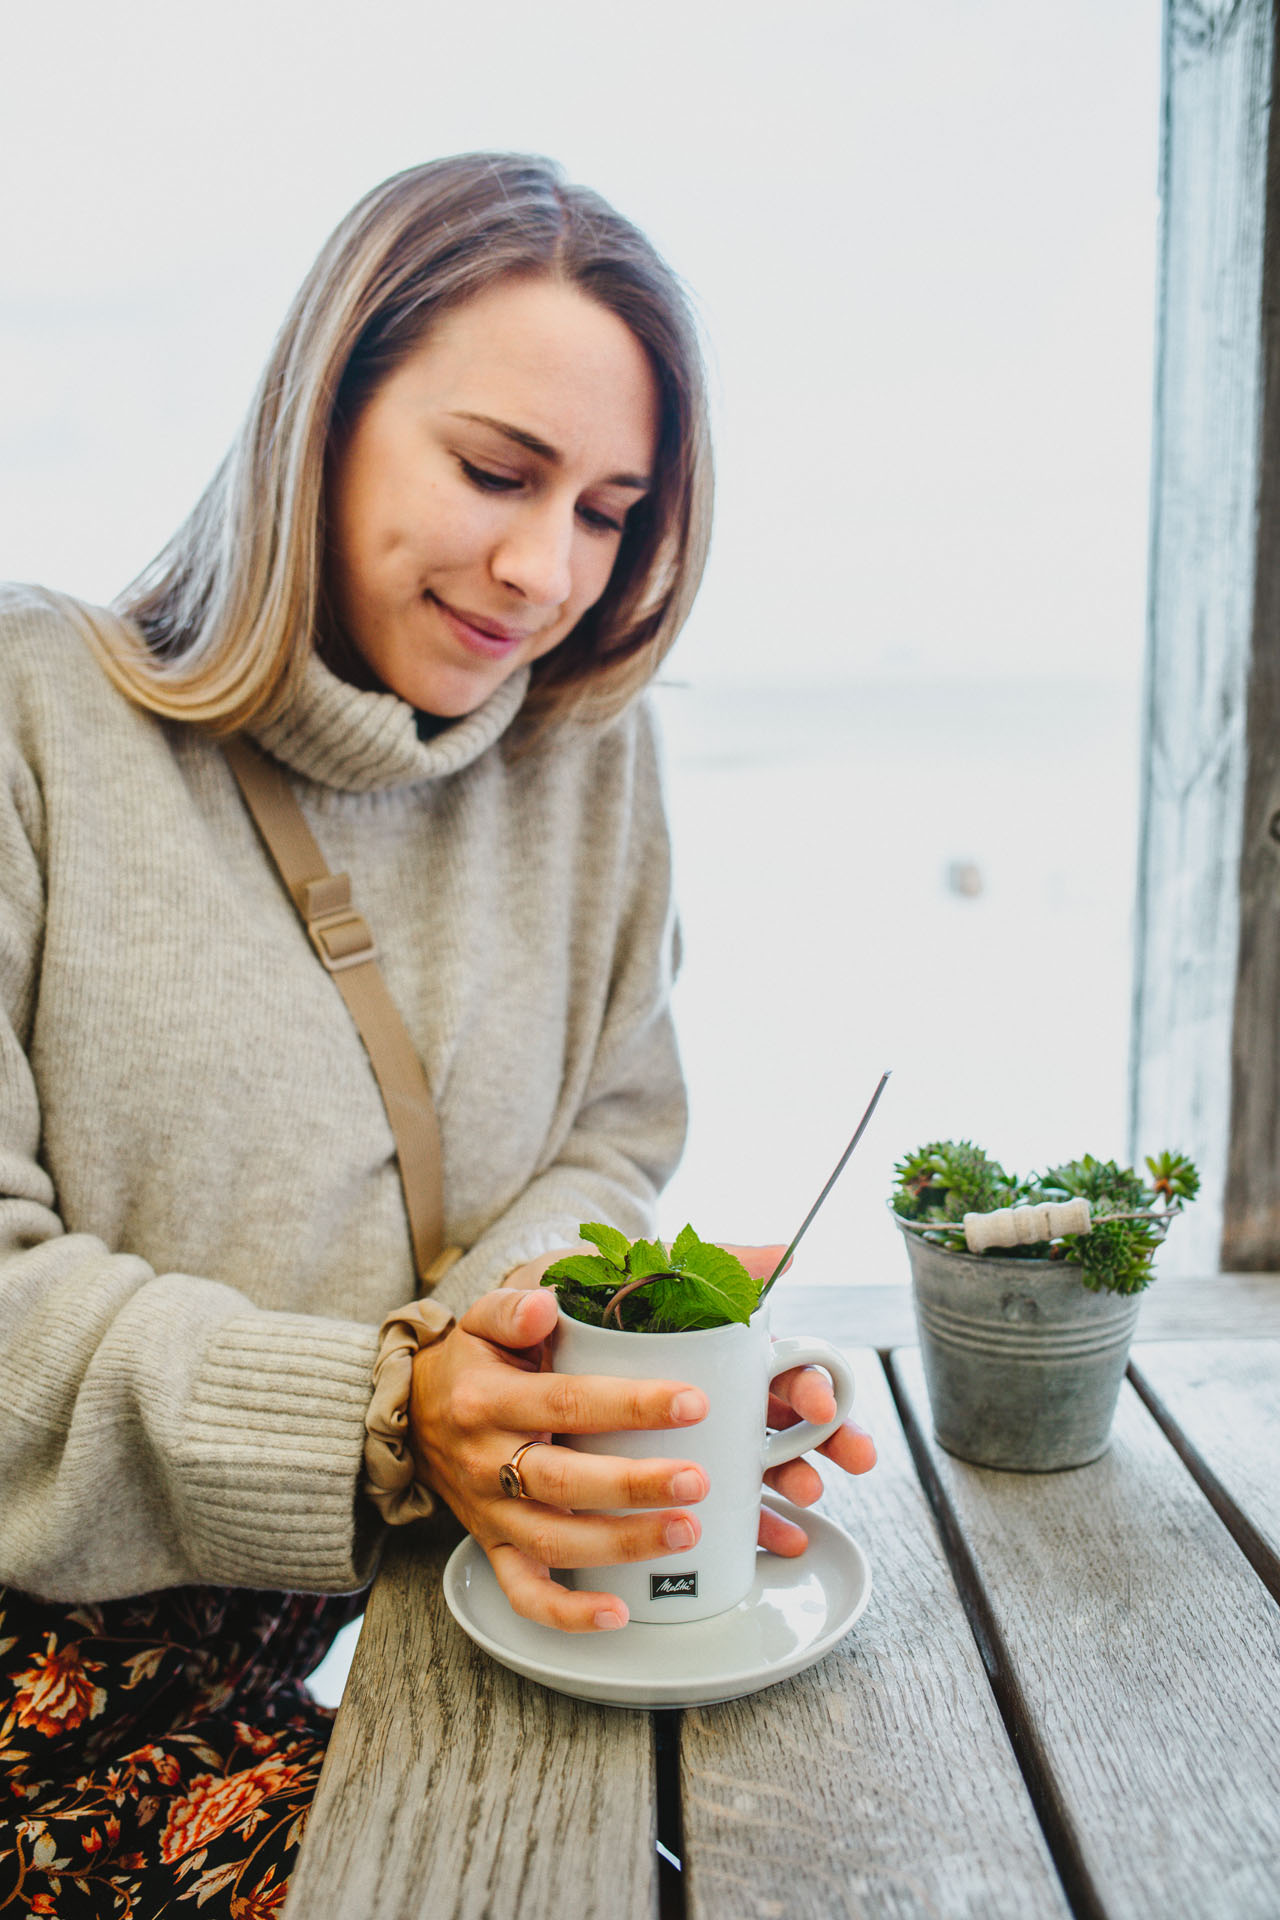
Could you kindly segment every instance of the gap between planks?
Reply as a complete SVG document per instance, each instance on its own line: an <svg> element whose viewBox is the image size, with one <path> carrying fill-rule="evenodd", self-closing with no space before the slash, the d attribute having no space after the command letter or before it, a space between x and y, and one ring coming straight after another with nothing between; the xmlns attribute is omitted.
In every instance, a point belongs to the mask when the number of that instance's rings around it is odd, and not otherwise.
<svg viewBox="0 0 1280 1920"><path fill-rule="evenodd" d="M1145 1406L1274 1601L1280 1606L1280 1565L1271 1546L1242 1510L1193 1444L1142 1372L1140 1361L1128 1365L1127 1377Z"/></svg>
<svg viewBox="0 0 1280 1920"><path fill-rule="evenodd" d="M682 1713L680 1709L666 1709L653 1712L654 1768L656 1816L658 1920L686 1920L687 1907L683 1874L684 1848L680 1772L680 1740Z"/></svg>

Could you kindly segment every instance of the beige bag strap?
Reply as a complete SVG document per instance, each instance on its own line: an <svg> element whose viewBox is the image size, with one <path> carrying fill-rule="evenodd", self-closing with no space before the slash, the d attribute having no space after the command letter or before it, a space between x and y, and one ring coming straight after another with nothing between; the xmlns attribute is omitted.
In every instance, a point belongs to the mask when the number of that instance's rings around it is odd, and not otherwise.
<svg viewBox="0 0 1280 1920"><path fill-rule="evenodd" d="M349 875L331 874L283 771L239 735L223 742L223 750L251 814L307 930L317 954L342 995L368 1053L396 1143L416 1269L423 1292L429 1292L463 1251L445 1246L441 1154L437 1120L425 1073L376 962L376 945L367 922L352 904Z"/></svg>

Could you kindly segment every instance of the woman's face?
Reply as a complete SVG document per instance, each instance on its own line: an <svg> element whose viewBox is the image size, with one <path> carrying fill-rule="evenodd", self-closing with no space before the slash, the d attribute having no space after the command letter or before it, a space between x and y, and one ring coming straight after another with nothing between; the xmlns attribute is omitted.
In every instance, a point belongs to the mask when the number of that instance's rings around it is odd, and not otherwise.
<svg viewBox="0 0 1280 1920"><path fill-rule="evenodd" d="M617 554L627 512L650 486L658 428L658 393L646 352L620 319L576 290L546 278L499 283L442 318L421 345L372 393L336 459L330 490L330 586L342 627L378 680L418 708L445 718L475 710L515 670L554 649L605 590Z"/></svg>

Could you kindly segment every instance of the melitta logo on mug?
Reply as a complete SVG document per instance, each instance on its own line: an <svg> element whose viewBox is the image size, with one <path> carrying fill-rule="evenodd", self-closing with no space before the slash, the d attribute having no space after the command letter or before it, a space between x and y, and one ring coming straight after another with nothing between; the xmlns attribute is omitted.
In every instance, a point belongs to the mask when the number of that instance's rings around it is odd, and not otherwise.
<svg viewBox="0 0 1280 1920"><path fill-rule="evenodd" d="M676 1574L650 1575L650 1598L655 1599L679 1595L697 1597L698 1591L698 1575L696 1571Z"/></svg>

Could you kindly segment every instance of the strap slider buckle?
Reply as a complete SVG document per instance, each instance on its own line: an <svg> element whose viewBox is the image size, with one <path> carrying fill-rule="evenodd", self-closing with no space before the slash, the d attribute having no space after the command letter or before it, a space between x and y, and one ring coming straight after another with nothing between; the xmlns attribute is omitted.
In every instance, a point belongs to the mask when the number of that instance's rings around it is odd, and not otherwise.
<svg viewBox="0 0 1280 1920"><path fill-rule="evenodd" d="M368 923L351 904L349 876L344 873L302 883L297 890L298 900L310 938L323 965L331 974L373 961L379 952Z"/></svg>

